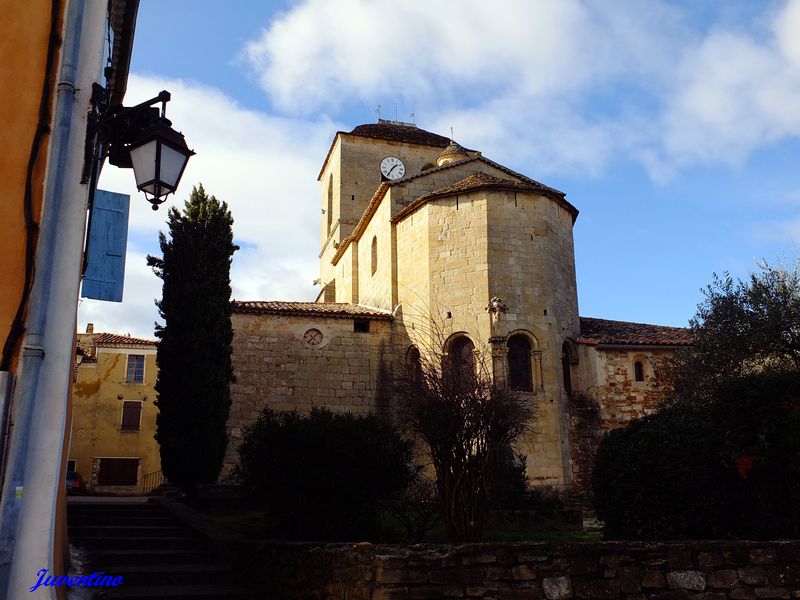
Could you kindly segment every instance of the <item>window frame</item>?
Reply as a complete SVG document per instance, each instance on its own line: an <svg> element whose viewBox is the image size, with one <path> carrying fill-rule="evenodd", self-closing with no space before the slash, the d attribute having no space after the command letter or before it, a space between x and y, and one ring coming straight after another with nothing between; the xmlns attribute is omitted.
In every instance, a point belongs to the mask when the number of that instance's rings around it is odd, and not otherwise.
<svg viewBox="0 0 800 600"><path fill-rule="evenodd" d="M371 267L371 275L374 276L377 271L378 267L378 246L377 237L375 234L372 239L370 248Z"/></svg>
<svg viewBox="0 0 800 600"><path fill-rule="evenodd" d="M122 432L136 432L141 431L141 421L143 405L143 402L139 400L123 400L122 404L119 431ZM126 405L132 410L134 405L138 405L138 414L137 423L135 428L125 425L126 419L125 420L126 412Z"/></svg>
<svg viewBox="0 0 800 600"><path fill-rule="evenodd" d="M531 341L528 336L522 333L516 333L509 336L506 342L506 346L507 350L506 357L508 369L508 386L514 391L533 393L535 390L534 377L534 367L532 354L534 349L534 345ZM522 366L526 372L520 373L518 378L516 375L515 363L519 362L525 363ZM524 348L513 349L512 346L517 344L517 340L524 344ZM522 384L520 387L515 386L515 379L519 379ZM521 352L515 361L514 355L517 352Z"/></svg>
<svg viewBox="0 0 800 600"><path fill-rule="evenodd" d="M634 370L634 381L637 383L645 383L645 371L644 364L642 360L636 359L633 364Z"/></svg>
<svg viewBox="0 0 800 600"><path fill-rule="evenodd" d="M126 361L125 382L127 384L143 385L145 382L146 358L145 354L128 353ZM135 367L133 373L133 378L130 377L131 369L131 360L135 358L141 358L141 380L137 381L137 371Z"/></svg>

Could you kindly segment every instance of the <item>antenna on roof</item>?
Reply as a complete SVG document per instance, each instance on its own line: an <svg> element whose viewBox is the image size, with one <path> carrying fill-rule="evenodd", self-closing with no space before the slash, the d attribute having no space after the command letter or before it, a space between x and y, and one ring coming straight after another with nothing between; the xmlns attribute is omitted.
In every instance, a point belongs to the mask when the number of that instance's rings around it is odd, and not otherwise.
<svg viewBox="0 0 800 600"><path fill-rule="evenodd" d="M375 110L376 115L377 113L378 121L380 121L381 110L381 106L382 105L378 104L376 109Z"/></svg>
<svg viewBox="0 0 800 600"><path fill-rule="evenodd" d="M450 127L451 135L451 141L454 141L454 130L453 126Z"/></svg>
<svg viewBox="0 0 800 600"><path fill-rule="evenodd" d="M411 111L408 116L411 121L411 122L415 124L415 114L414 110L415 110L413 105L412 103Z"/></svg>
<svg viewBox="0 0 800 600"><path fill-rule="evenodd" d="M396 122L399 121L398 114L398 103L396 102L394 103L395 111L395 120Z"/></svg>

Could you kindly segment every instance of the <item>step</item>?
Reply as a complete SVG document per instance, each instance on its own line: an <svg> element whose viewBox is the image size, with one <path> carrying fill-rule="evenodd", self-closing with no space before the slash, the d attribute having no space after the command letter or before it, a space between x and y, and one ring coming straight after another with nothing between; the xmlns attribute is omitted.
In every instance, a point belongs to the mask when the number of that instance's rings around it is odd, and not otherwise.
<svg viewBox="0 0 800 600"><path fill-rule="evenodd" d="M163 525L115 525L98 522L94 524L74 526L69 527L70 539L78 539L92 537L139 537L143 538L176 537L194 537L188 529L173 524Z"/></svg>
<svg viewBox="0 0 800 600"><path fill-rule="evenodd" d="M130 600L170 600L178 598L182 600L206 600L210 598L218 598L222 600L227 598L246 599L251 599L255 596L246 589L231 585L217 584L210 585L186 585L164 586L160 585L146 586L121 586L111 589L98 590L95 597L99 600L125 599Z"/></svg>
<svg viewBox="0 0 800 600"><path fill-rule="evenodd" d="M160 515L166 514L163 508L153 503L141 503L137 504L68 504L67 510L68 514L95 514L99 513L108 514L140 514L145 515L149 514Z"/></svg>
<svg viewBox="0 0 800 600"><path fill-rule="evenodd" d="M203 547L196 547L189 549L145 549L147 550L113 548L89 550L89 558L92 564L105 566L110 564L121 565L157 565L194 564L205 562L212 564L216 558L214 553L211 549Z"/></svg>
<svg viewBox="0 0 800 600"><path fill-rule="evenodd" d="M70 528L97 524L112 525L120 525L155 526L161 525L168 526L172 526L176 524L176 520L169 516L163 515L155 515L149 516L116 514L110 515L102 515L88 513L77 515L68 514L68 525Z"/></svg>
<svg viewBox="0 0 800 600"><path fill-rule="evenodd" d="M185 564L156 564L146 565L136 564L114 565L110 564L104 565L104 572L116 576L122 576L125 586L144 586L157 582L164 585L206 585L218 583L231 583L234 576L232 568L228 566L216 564Z"/></svg>
<svg viewBox="0 0 800 600"><path fill-rule="evenodd" d="M74 545L88 550L103 549L138 549L146 551L152 548L179 550L196 548L199 542L196 538L185 536L155 536L151 537L123 536L112 537L102 536L87 536L83 537L71 536L71 541Z"/></svg>

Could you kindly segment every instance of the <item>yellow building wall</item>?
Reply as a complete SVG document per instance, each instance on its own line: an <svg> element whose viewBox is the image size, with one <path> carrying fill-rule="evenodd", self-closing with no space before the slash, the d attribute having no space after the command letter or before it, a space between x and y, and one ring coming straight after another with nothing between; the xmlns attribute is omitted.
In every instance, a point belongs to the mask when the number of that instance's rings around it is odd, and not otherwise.
<svg viewBox="0 0 800 600"><path fill-rule="evenodd" d="M569 463L567 398L562 386L561 347L566 337L578 337L577 310L571 214L552 199L529 193L488 189L433 199L397 224L397 253L398 289L401 306L396 323L396 355L403 356L411 342L425 351L441 352L444 341L454 333L464 332L471 338L479 352L490 353L490 339L504 339L520 329L535 339L539 360L532 360L537 391L527 395L538 416L530 432L519 441L518 451L526 455L529 481L536 485L562 485L569 481ZM492 319L486 309L492 297L500 297L509 310ZM456 167L445 175L464 178L462 168ZM425 191L406 189L413 196Z"/></svg>
<svg viewBox="0 0 800 600"><path fill-rule="evenodd" d="M73 387L73 423L69 458L76 461L76 469L91 486L96 481L99 458L140 458L138 481L141 485L143 475L161 470L159 448L154 438L157 409L154 404L156 397L154 388L157 373L155 349L131 348L97 348L96 362L83 362L77 370L77 379ZM142 407L139 431L121 431L122 408L125 400L142 400ZM145 354L144 383L138 384L125 382L128 354Z"/></svg>
<svg viewBox="0 0 800 600"><path fill-rule="evenodd" d="M488 194L488 258L492 268L489 274L489 294L501 298L507 309L493 324L492 336L504 338L515 332L525 332L537 340L539 349L542 387L531 399L537 411L537 418L529 435L522 439L519 450L526 454L529 480L535 484L555 484L568 483L570 479L568 436L568 399L563 386L562 345L567 338L578 339L579 329L571 212L550 198L531 193L504 191L495 191Z"/></svg>
<svg viewBox="0 0 800 600"><path fill-rule="evenodd" d="M358 280L359 304L385 309L392 311L393 283L395 266L393 262L392 247L392 226L390 222L392 201L390 191L384 197L366 228L358 241ZM373 239L375 243L375 270L373 273Z"/></svg>
<svg viewBox="0 0 800 600"><path fill-rule="evenodd" d="M59 61L54 61L50 73L45 74L51 25L51 4L47 2L31 2L27 0L8 0L3 2L3 16L0 20L0 54L3 58L0 82L0 104L10 118L6 118L0 131L0 146L3 150L3 157L0 161L0 271L0 324L1 344L5 343L23 294L25 278L26 229L24 214L24 202L29 163L40 118L40 107L45 79L50 83L50 100L54 95L55 74ZM49 137L45 126L33 164L29 186L32 219L39 221ZM63 7L58 12L55 30L60 32ZM44 125L49 126L51 108L48 102ZM13 354L17 355L21 339L14 345ZM13 372L16 366L13 361L8 366ZM31 233L34 246L36 242L36 233Z"/></svg>
<svg viewBox="0 0 800 600"><path fill-rule="evenodd" d="M338 134L319 179L321 186L321 207L323 211L321 225L320 274L322 286L340 275L331 263L340 243L351 234L367 207L374 193L381 183L380 161L387 156L396 156L402 160L406 168L406 177L421 172L423 166L433 163L440 152L441 148L364 137L346 134ZM332 187L331 226L328 232L328 187L332 177ZM339 302L340 295L338 290L336 296Z"/></svg>

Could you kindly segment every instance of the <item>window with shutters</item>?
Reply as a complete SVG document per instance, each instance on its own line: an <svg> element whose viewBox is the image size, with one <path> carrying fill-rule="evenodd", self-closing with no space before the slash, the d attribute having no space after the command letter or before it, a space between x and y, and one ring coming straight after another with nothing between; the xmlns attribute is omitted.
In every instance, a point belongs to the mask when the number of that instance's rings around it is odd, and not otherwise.
<svg viewBox="0 0 800 600"><path fill-rule="evenodd" d="M144 383L144 365L145 359L144 355L133 355L128 355L126 375L125 383L135 383L140 384Z"/></svg>
<svg viewBox="0 0 800 600"><path fill-rule="evenodd" d="M120 431L138 431L140 427L142 404L140 401L124 401L123 404L121 424Z"/></svg>
<svg viewBox="0 0 800 600"><path fill-rule="evenodd" d="M122 302L123 295L127 237L128 233L129 195L97 190L94 197L86 247L86 262L81 291L81 296L106 301Z"/></svg>

